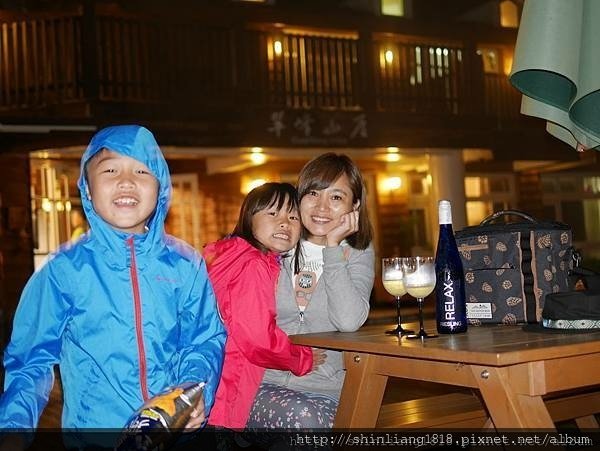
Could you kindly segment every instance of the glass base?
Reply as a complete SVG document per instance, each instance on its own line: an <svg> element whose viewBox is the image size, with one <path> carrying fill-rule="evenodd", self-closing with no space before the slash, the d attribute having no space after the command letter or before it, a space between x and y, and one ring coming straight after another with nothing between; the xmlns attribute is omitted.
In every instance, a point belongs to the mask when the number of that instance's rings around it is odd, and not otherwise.
<svg viewBox="0 0 600 451"><path fill-rule="evenodd" d="M403 336L407 336L416 333L412 330L409 330L405 329L400 325L399 325L394 329L385 331L386 334Z"/></svg>
<svg viewBox="0 0 600 451"><path fill-rule="evenodd" d="M436 334L430 334L423 330L420 330L419 332L415 334L411 334L406 336L407 339L421 339L436 338L439 336Z"/></svg>

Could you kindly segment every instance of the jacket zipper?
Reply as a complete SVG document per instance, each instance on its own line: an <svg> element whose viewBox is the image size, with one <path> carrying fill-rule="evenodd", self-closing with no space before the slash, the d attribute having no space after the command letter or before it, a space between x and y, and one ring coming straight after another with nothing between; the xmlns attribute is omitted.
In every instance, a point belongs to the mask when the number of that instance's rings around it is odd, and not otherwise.
<svg viewBox="0 0 600 451"><path fill-rule="evenodd" d="M139 284L137 274L137 269L134 242L134 238L130 236L127 240L130 250L131 261L130 266L130 272L133 294L136 337L138 350L139 368L139 377L142 396L145 402L149 399L147 384L147 373L146 358L143 337L141 299L139 289Z"/></svg>

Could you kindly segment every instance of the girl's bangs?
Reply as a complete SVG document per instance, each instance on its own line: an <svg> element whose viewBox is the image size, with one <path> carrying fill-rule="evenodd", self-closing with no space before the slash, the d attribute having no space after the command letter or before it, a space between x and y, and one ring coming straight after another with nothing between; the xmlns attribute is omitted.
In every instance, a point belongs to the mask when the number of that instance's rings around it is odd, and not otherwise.
<svg viewBox="0 0 600 451"><path fill-rule="evenodd" d="M287 191L277 190L273 194L266 208L276 207L277 211L280 211L287 203L287 211L290 212L298 208L297 204L295 201L295 196L288 192Z"/></svg>
<svg viewBox="0 0 600 451"><path fill-rule="evenodd" d="M255 206L252 213L253 214L259 211L275 207L277 211L280 211L286 204L288 213L298 208L298 205L295 193L291 184L289 190L281 186L272 186L270 190L270 195L268 197L266 192L262 199Z"/></svg>

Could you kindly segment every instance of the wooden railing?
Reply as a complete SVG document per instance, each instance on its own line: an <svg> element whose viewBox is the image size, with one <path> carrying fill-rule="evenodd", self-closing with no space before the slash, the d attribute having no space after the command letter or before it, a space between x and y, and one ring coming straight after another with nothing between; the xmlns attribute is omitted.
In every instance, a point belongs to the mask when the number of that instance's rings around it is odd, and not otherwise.
<svg viewBox="0 0 600 451"><path fill-rule="evenodd" d="M374 52L375 58L374 65L377 106L380 110L422 114L451 115L461 115L470 113L469 102L471 94L468 89L470 76L481 73L478 62L473 60L473 56L460 47L439 43L405 42L394 45L393 50L376 42ZM386 59L386 51L391 53L391 59Z"/></svg>
<svg viewBox="0 0 600 451"><path fill-rule="evenodd" d="M41 19L26 19L0 22L0 108L5 109L26 109L81 100L83 93L81 84L82 78L81 41L81 16L67 15L62 17L53 17Z"/></svg>
<svg viewBox="0 0 600 451"><path fill-rule="evenodd" d="M268 80L269 103L283 105L289 108L319 108L352 109L360 107L358 41L350 38L319 37L307 35L286 35L279 37L263 33L260 40L266 53L266 75Z"/></svg>
<svg viewBox="0 0 600 451"><path fill-rule="evenodd" d="M210 97L217 100L233 90L232 64L234 60L230 38L232 31L216 27L210 28L202 27L189 23L174 23L162 24L155 22L127 19L120 19L106 16L97 18L97 31L99 99L105 101L134 102L184 102L188 99L193 99Z"/></svg>
<svg viewBox="0 0 600 451"><path fill-rule="evenodd" d="M279 34L270 31L202 24L190 20L172 21L98 14L88 21L82 14L0 21L0 114L74 102L97 102L164 105L189 110L271 108L343 110L368 110L414 114L461 116L477 115L510 119L519 115L519 97L504 75L484 75L479 58L474 51L455 44L412 42L397 43L392 57L386 61L382 46L376 41L364 42L365 37L333 37L307 34Z"/></svg>
<svg viewBox="0 0 600 451"><path fill-rule="evenodd" d="M484 78L484 114L488 116L507 119L517 119L520 113L521 93L511 85L506 75L486 74Z"/></svg>

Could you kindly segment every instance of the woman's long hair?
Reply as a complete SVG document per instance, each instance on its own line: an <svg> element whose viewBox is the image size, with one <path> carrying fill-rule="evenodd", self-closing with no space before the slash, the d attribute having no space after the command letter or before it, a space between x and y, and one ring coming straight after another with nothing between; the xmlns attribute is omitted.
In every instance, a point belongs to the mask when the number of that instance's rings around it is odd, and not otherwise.
<svg viewBox="0 0 600 451"><path fill-rule="evenodd" d="M362 250L366 249L372 240L373 234L373 229L368 215L366 191L364 182L360 171L353 161L346 155L330 152L321 155L308 162L300 172L298 180L298 198L301 202L303 197L311 191L326 189L345 173L348 178L352 193L352 201L353 205L360 200L359 210L359 230L345 239L354 248ZM306 236L306 230L303 226L303 235Z"/></svg>
<svg viewBox="0 0 600 451"><path fill-rule="evenodd" d="M346 155L329 152L312 159L301 170L298 179L298 197L299 201L312 190L321 190L327 188L345 173L348 178L352 193L352 204L355 205L357 201L361 201L358 208L359 216L359 230L346 238L347 243L354 248L362 250L366 249L372 240L373 234L373 229L368 215L365 185L360 171L353 161ZM303 264L303 256L300 250L302 246L298 246L293 263L295 275L299 273ZM306 238L307 231L303 224L302 231L303 237Z"/></svg>

